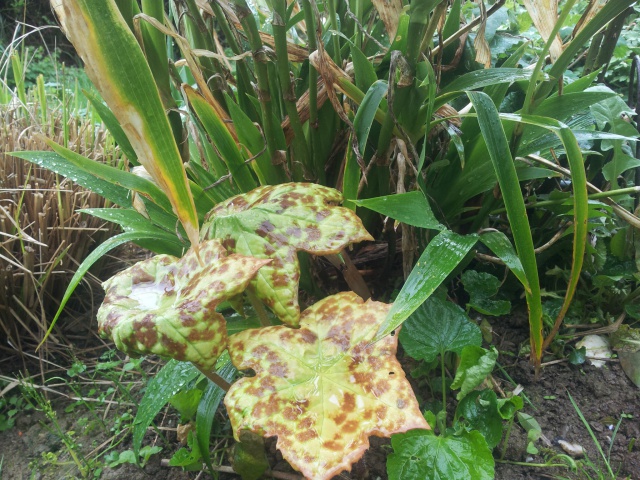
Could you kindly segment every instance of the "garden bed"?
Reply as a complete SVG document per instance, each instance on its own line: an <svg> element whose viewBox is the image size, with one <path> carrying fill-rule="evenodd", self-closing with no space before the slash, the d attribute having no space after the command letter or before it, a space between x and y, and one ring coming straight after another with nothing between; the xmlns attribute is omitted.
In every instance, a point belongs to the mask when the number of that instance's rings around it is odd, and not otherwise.
<svg viewBox="0 0 640 480"><path fill-rule="evenodd" d="M496 462L496 479L580 478L607 478L607 469L594 442L569 399L571 395L590 426L617 478L640 478L639 437L640 390L630 382L615 359L601 369L588 365L571 365L565 361L545 366L538 381L528 360L516 356L519 347L527 341L528 327L525 316L516 315L493 320L493 342L501 353L499 363L511 379L524 388L523 394L527 399L523 411L537 419L547 443L542 439L535 443L540 455L527 454L527 433L514 422L503 462L531 462L535 467L500 462L502 444L493 451ZM162 460L170 458L182 445L177 441L175 430L178 420L175 410L167 408L155 419L166 439L166 443L150 429L143 445L163 447L162 451L151 456L143 471L130 463L111 468L106 465L114 456L104 452L115 442L114 451L123 452L131 448L131 435L123 429L130 414L135 416L135 408L118 395L101 397L100 390L89 396L88 388L82 393L95 400L103 398L108 402L78 402L50 393L57 421L65 432L75 432L71 437L91 466L91 475L101 468L102 478L144 479L151 475L155 478L189 479L198 478L200 472L182 472L180 468L167 467ZM15 426L0 435L0 456L3 460L1 479L6 480L35 478L50 479L81 477L62 438L54 432L52 423L43 413L24 409L16 417ZM336 479L387 479L386 458L392 451L389 439L371 438L372 446L349 474L345 472ZM553 456L565 453L559 443L561 439L584 448L587 457L576 458L578 473L564 467L539 466L545 463L558 464L567 462ZM112 376L125 375L122 385L129 386L135 399L139 393L135 384L136 374L127 373L118 366L110 375L99 375L94 382L106 392ZM266 442L267 457L273 471L295 474L276 449L274 439ZM219 438L213 443L222 453L217 462L223 468L219 479L234 479L240 476L223 472L229 465L229 439ZM511 391L514 387L501 371L496 370L494 376L500 389ZM225 412L219 410L215 421L223 426L227 422ZM140 365L149 370L156 370L158 363L146 361ZM53 390L73 396L75 392L59 387ZM424 400L429 400L429 393L422 389L417 392ZM84 358L88 366L95 362L95 358ZM230 436L228 425L222 429ZM86 406L94 407L95 416ZM16 388L7 397L18 393ZM199 478L209 478L207 472ZM405 363L408 371L412 365ZM104 425L97 419L104 419Z"/></svg>

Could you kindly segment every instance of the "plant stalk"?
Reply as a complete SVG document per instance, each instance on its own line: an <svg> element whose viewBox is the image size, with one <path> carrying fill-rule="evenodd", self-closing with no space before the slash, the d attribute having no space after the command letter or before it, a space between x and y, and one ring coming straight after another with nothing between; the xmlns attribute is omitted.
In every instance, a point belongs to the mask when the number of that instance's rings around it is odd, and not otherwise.
<svg viewBox="0 0 640 480"><path fill-rule="evenodd" d="M297 108L295 92L289 65L286 34L286 0L273 0L273 19L272 24L276 54L276 64L280 88L291 127L294 133L292 144L291 167L295 181L300 181L305 179L306 174L312 171L309 164L309 156L306 141Z"/></svg>
<svg viewBox="0 0 640 480"><path fill-rule="evenodd" d="M247 289L245 292L260 321L260 322L263 327L273 326L264 307L262 303L251 289Z"/></svg>
<svg viewBox="0 0 640 480"><path fill-rule="evenodd" d="M219 387L227 393L232 385L215 372L208 371L199 366L194 364L199 371L215 384Z"/></svg>
<svg viewBox="0 0 640 480"><path fill-rule="evenodd" d="M310 155L315 177L323 183L324 177L324 170L323 165L319 164L319 160L315 154L318 143L318 109L317 105L318 97L317 83L318 79L318 73L313 65L309 62L309 137ZM302 7L304 12L307 31L307 42L309 51L313 52L317 50L317 44L316 37L317 33L316 28L320 25L319 20L315 18L314 12L309 0L302 0Z"/></svg>
<svg viewBox="0 0 640 480"><path fill-rule="evenodd" d="M268 59L263 49L263 44L261 40L255 19L245 0L234 0L237 11L237 15L246 34L251 47L254 61L254 66L257 83L257 94L260 105L264 131L267 144L267 150L271 159L274 159L277 151L274 119L272 102L270 93L268 69L267 63Z"/></svg>

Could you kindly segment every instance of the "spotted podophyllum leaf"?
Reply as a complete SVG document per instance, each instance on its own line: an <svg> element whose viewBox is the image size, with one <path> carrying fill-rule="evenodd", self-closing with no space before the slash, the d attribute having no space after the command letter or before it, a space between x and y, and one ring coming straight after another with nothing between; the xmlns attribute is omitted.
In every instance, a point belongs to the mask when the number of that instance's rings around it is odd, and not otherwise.
<svg viewBox="0 0 640 480"><path fill-rule="evenodd" d="M259 269L270 261L237 255L227 255L227 251L217 239L200 244L199 253L202 264L192 249L181 259L168 255L159 255L141 262L117 274L103 284L106 295L97 315L100 334L112 338L117 348L130 355L151 353L193 363L206 369L212 369L219 355L227 348L227 336L225 319L214 310L218 304L228 298L241 293Z"/></svg>
<svg viewBox="0 0 640 480"><path fill-rule="evenodd" d="M204 238L220 238L230 251L258 258L272 258L273 262L261 269L252 284L259 298L285 323L292 326L298 326L300 315L298 303L298 286L300 271L296 252L301 250L318 255L336 254L348 244L372 239L353 211L335 205L342 201L341 193L333 189L314 184L298 183L287 183L278 185L261 187L248 193L233 197L219 204L207 216L200 234Z"/></svg>
<svg viewBox="0 0 640 480"><path fill-rule="evenodd" d="M225 402L236 438L243 429L266 436L278 436L277 446L293 467L311 479L328 479L346 469L360 458L369 445L368 436L383 436L418 428L429 428L419 409L411 388L395 355L398 336L388 336L372 344L376 331L388 312L390 305L370 300L365 302L353 292L345 292L323 299L302 313L300 329L278 326L249 330L230 336L229 349L232 361L238 369L254 369L256 376L243 378L234 384L226 395Z"/></svg>

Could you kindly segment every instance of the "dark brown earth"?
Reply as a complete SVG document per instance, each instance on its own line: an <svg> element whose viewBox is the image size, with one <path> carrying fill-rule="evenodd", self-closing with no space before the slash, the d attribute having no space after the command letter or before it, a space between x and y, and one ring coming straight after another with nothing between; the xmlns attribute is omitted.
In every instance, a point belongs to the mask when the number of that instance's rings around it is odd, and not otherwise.
<svg viewBox="0 0 640 480"><path fill-rule="evenodd" d="M617 362L613 361L599 369L587 364L575 366L565 362L553 363L544 368L539 379L535 379L533 370L526 359L519 358L514 354L528 339L526 319L518 315L493 321L493 342L501 353L499 361L513 381L524 388L523 393L531 404L525 402L524 412L535 417L550 445L538 440L539 456L526 453L526 432L515 422L503 461L531 463L525 466L496 462L496 479L510 480L558 478L580 479L597 478L611 478L594 443L567 396L572 395L592 429L604 453L608 454L612 439L610 465L618 479L640 480L640 390L629 381ZM1 480L81 478L60 436L53 431L52 423L40 412L25 409L18 414L15 427L0 434ZM114 450L121 451L131 448L130 437L126 431L112 430L116 422L129 412L135 416L134 405L112 405L105 417L105 405L93 405L93 413L84 405L77 406L71 413L63 410L74 402L50 393L58 423L65 432L74 431L73 438L80 452L88 458L96 458L96 452L103 452L108 445L115 444ZM166 443L152 430L147 433L145 444L163 446L162 453L153 456L144 469L127 464L112 469L101 464L102 456L93 463L95 469L102 467L101 479L184 479L209 478L208 473L188 472L161 465L161 460L168 458L180 447L175 434L177 415L168 407L155 419L166 439ZM386 456L392 451L388 439L371 438L372 447L350 473L342 473L335 479L386 479ZM588 458L578 459L578 470L537 466L556 455L564 453L557 443L558 438L579 445L585 449ZM294 473L278 452L273 439L266 442L267 455L273 470ZM511 391L515 386L497 369L493 374L502 391ZM220 480L239 479L235 474L221 473ZM217 420L228 429L224 412L219 412ZM614 439L613 430L624 413L629 418L623 418ZM225 453L228 440L217 440ZM229 460L225 454L220 465L229 466ZM494 452L495 457L500 458L501 445ZM72 394L62 386L57 391ZM16 395L18 390L14 389L6 395ZM140 395L132 385L132 395Z"/></svg>

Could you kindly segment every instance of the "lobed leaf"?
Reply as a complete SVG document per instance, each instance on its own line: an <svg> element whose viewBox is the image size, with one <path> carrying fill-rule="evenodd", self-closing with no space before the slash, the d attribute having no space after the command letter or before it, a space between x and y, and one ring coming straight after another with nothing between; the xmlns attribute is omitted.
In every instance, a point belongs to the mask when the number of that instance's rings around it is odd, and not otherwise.
<svg viewBox="0 0 640 480"><path fill-rule="evenodd" d="M372 239L355 213L345 208L334 206L342 200L342 195L336 190L315 184L297 183L287 183L274 186L264 186L245 194L233 197L215 207L206 217L201 232L203 239L220 238L229 251L262 259L273 259L272 263L261 269L252 284L259 298L270 307L283 322L293 326L298 326L300 313L297 296L300 270L296 252L300 250L317 255L338 254L347 244Z"/></svg>
<svg viewBox="0 0 640 480"><path fill-rule="evenodd" d="M237 369L253 369L257 375L242 379L233 385L227 394L225 402L236 439L243 428L267 436L278 436L277 446L288 461L308 478L329 479L359 459L367 448L369 435L384 436L417 428L428 429L402 368L396 358L397 336L388 336L375 343L370 343L391 306L370 300L365 302L351 291L325 298L302 313L299 330L279 326L247 331L231 336L228 350Z"/></svg>
<svg viewBox="0 0 640 480"><path fill-rule="evenodd" d="M219 241L213 240L202 244L199 249L200 263L193 248L181 259L168 255L160 255L138 263L132 267L117 274L102 285L107 293L97 315L100 335L112 337L117 348L130 355L148 354L152 353L182 361L190 361L204 369L211 369L227 344L226 324L223 316L214 310L219 303L242 292L259 269L269 261L236 255L227 256L226 251Z"/></svg>

